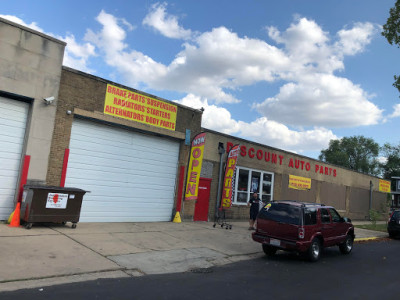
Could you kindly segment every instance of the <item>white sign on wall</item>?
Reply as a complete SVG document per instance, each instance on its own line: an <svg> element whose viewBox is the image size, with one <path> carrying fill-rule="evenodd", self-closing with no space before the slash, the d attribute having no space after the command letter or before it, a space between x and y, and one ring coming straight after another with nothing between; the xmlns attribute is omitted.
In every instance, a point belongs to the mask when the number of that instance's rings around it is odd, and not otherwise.
<svg viewBox="0 0 400 300"><path fill-rule="evenodd" d="M65 209L67 205L68 195L69 194L52 193L48 193L46 208L61 209Z"/></svg>

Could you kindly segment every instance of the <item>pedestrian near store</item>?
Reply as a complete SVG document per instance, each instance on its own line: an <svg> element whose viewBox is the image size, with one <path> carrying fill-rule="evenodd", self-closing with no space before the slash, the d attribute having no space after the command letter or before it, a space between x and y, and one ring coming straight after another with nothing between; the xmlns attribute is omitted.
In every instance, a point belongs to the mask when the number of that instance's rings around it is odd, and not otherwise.
<svg viewBox="0 0 400 300"><path fill-rule="evenodd" d="M255 191L247 204L249 207L250 205L250 213L249 226L250 224L249 230L253 230L255 229L255 225L256 219L260 209L260 206L262 202L258 196L258 195Z"/></svg>

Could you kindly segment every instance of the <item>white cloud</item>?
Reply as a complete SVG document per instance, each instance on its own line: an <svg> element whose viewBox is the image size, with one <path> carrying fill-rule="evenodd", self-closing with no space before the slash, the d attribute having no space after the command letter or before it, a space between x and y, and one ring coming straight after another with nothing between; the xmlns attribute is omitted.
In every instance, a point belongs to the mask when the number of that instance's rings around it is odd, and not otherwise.
<svg viewBox="0 0 400 300"><path fill-rule="evenodd" d="M320 151L320 149L327 148L331 139L339 138L331 132L333 131L323 128L314 128L310 130L305 130L295 131L282 124L278 123L274 121L270 121L264 117L259 118L250 123L239 121L232 119L230 112L225 108L214 105L209 105L207 99L203 99L197 96L191 94L175 102L198 109L204 108L202 123L203 127L228 134L233 134L240 137L251 140L274 147L294 152L311 151Z"/></svg>
<svg viewBox="0 0 400 300"><path fill-rule="evenodd" d="M286 31L282 33L275 27L267 27L268 35L276 42L283 45L282 50L287 56L290 62L287 68L280 74L283 79L290 80L298 80L304 74L319 72L325 72L329 73L334 71L344 69L343 63L335 52L329 42L330 41L328 32L324 32L313 20L309 20L305 18L301 18L296 20Z"/></svg>
<svg viewBox="0 0 400 300"><path fill-rule="evenodd" d="M120 24L126 26L126 21L119 19L108 13L102 10L96 19L103 27L101 31L95 32L89 29L86 33L84 39L89 42L94 44L104 56L105 62L110 66L114 67L126 80L130 84L135 86L143 83L146 85L151 85L150 83L159 78L165 76L167 69L164 65L156 62L150 57L140 52L133 50L129 50L128 43L127 45L124 41L126 37L126 32ZM127 26L129 30L132 26Z"/></svg>
<svg viewBox="0 0 400 300"><path fill-rule="evenodd" d="M80 44L76 42L74 35L68 34L63 40L68 44L65 50L63 64L72 68L78 69L82 71L89 72L93 72L93 70L87 66L90 58L93 56L96 56L95 49L95 45L88 43L84 43Z"/></svg>
<svg viewBox="0 0 400 300"><path fill-rule="evenodd" d="M378 26L371 24L373 23L356 23L353 28L349 29L350 30L345 29L339 30L338 35L340 40L336 44L339 50L345 55L354 55L360 52L364 51L366 45L370 43L373 35L379 30Z"/></svg>
<svg viewBox="0 0 400 300"><path fill-rule="evenodd" d="M389 117L389 118L393 118L400 117L400 104L395 104L393 107L393 112Z"/></svg>
<svg viewBox="0 0 400 300"><path fill-rule="evenodd" d="M157 3L151 6L151 10L147 16L143 20L142 24L152 27L163 35L169 38L180 39L189 39L192 34L191 30L187 30L182 27L178 24L178 20L176 16L170 15L166 13L166 9L167 3Z"/></svg>
<svg viewBox="0 0 400 300"><path fill-rule="evenodd" d="M268 120L266 117L262 117L251 123L239 122L240 135L249 139L278 148L296 152L311 151L319 150L328 147L330 139L337 139L337 136L330 130L323 128L318 128L318 127L308 130L303 130L295 131L280 123Z"/></svg>
<svg viewBox="0 0 400 300"><path fill-rule="evenodd" d="M383 164L387 163L388 159L389 158L381 156L377 158L377 161L382 164Z"/></svg>
<svg viewBox="0 0 400 300"><path fill-rule="evenodd" d="M103 27L99 33L94 33L92 30L88 29L84 38L84 39L94 44L99 48L104 51L108 54L121 54L123 50L128 49L128 44L124 43L126 36L126 31L117 23L127 24L121 19L119 19L110 14L109 14L102 10L96 18L96 19ZM128 30L132 27L128 26Z"/></svg>
<svg viewBox="0 0 400 300"><path fill-rule="evenodd" d="M232 119L230 112L225 108L214 105L209 105L207 99L203 99L200 97L192 94L188 94L187 96L180 100L175 101L183 105L198 109L204 108L202 119L202 126L206 128L221 132L228 134L233 134L239 131L238 122Z"/></svg>
<svg viewBox="0 0 400 300"><path fill-rule="evenodd" d="M286 124L298 126L317 126L340 127L348 127L377 124L382 118L382 111L378 107L368 100L368 96L360 87L355 85L350 81L346 79L327 74L315 74L311 76L305 76L297 83L288 83L281 87L279 94L267 99L261 103L253 105L261 114L273 120Z"/></svg>

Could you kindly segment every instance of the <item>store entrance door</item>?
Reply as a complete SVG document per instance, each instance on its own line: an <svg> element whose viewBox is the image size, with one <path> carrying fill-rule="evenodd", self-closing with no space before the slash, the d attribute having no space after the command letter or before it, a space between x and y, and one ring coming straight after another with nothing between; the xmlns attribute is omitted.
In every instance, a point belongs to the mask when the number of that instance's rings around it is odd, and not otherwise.
<svg viewBox="0 0 400 300"><path fill-rule="evenodd" d="M209 203L210 191L211 183L212 179L204 178L200 178L199 183L198 198L196 202L194 214L194 221L208 221L208 215Z"/></svg>

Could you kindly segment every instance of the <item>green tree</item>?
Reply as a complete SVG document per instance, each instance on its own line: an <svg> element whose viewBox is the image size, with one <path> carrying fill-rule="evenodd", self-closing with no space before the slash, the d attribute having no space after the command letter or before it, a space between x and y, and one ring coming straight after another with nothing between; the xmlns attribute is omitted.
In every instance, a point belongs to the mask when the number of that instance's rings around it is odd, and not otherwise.
<svg viewBox="0 0 400 300"><path fill-rule="evenodd" d="M400 48L400 0L397 0L394 7L390 9L389 13L390 15L385 25L383 25L383 30L382 34L392 46L394 44L399 46ZM400 76L398 76L394 75L395 83L394 81L393 86L397 88L400 93Z"/></svg>
<svg viewBox="0 0 400 300"><path fill-rule="evenodd" d="M348 168L352 170L372 175L376 175L379 174L379 164L377 159L379 152L379 146L373 139L362 136L353 136L351 137L345 137L339 140L331 140L328 149L322 150L319 159L323 161Z"/></svg>
<svg viewBox="0 0 400 300"><path fill-rule="evenodd" d="M392 145L388 143L386 143L381 149L382 154L386 158L386 162L380 164L382 171L383 176L384 178L389 180L394 176L400 176L400 144L397 146Z"/></svg>

